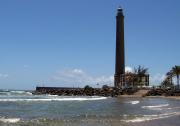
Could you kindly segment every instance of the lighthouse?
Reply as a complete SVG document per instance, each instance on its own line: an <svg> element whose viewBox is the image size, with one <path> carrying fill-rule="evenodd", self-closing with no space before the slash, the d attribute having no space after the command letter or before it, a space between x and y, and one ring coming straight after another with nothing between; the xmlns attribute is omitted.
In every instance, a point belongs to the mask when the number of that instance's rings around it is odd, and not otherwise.
<svg viewBox="0 0 180 126"><path fill-rule="evenodd" d="M116 87L120 87L124 85L125 81L125 60L124 43L124 19L123 10L122 8L118 8L117 10L116 21L116 50L115 63L115 67L114 82L114 86Z"/></svg>

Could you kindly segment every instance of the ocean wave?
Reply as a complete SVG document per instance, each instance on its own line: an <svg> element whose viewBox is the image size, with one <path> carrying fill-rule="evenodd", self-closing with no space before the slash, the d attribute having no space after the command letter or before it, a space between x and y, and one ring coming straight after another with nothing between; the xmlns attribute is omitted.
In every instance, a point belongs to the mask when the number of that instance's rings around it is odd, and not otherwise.
<svg viewBox="0 0 180 126"><path fill-rule="evenodd" d="M166 107L170 105L168 104L159 104L161 105L149 106L142 106L142 108L147 108L149 109L154 108L152 109L157 108Z"/></svg>
<svg viewBox="0 0 180 126"><path fill-rule="evenodd" d="M48 94L44 96L54 97L58 97L60 95L54 95Z"/></svg>
<svg viewBox="0 0 180 126"><path fill-rule="evenodd" d="M32 93L27 91L10 91L10 93L15 94L23 94L32 95Z"/></svg>
<svg viewBox="0 0 180 126"><path fill-rule="evenodd" d="M5 95L9 96L14 95L32 95L32 93L28 91L20 91L10 90L12 91L6 90L1 90L0 93L0 95L5 96Z"/></svg>
<svg viewBox="0 0 180 126"><path fill-rule="evenodd" d="M126 103L134 104L132 105L140 103L140 101L130 101Z"/></svg>
<svg viewBox="0 0 180 126"><path fill-rule="evenodd" d="M175 116L180 115L180 112L174 112L172 113L167 113L156 115L145 115L142 117L137 117L133 119L122 120L122 121L127 122L134 122L132 123L139 122L143 122L153 120L159 119L168 118L172 116Z"/></svg>
<svg viewBox="0 0 180 126"><path fill-rule="evenodd" d="M0 95L1 96L8 96L12 94L9 92L2 92L1 90Z"/></svg>
<svg viewBox="0 0 180 126"><path fill-rule="evenodd" d="M73 97L69 98L65 97L67 98L46 98L48 99L43 98L39 99L35 99L31 98L32 99L28 98L30 99L19 99L21 98L17 99L0 99L0 102L9 102L24 101L87 101L102 100L107 99L107 97L98 97L84 98L79 98L81 97L77 98L71 98Z"/></svg>
<svg viewBox="0 0 180 126"><path fill-rule="evenodd" d="M7 123L16 123L20 121L20 118L2 118L4 117L0 118L0 122Z"/></svg>
<svg viewBox="0 0 180 126"><path fill-rule="evenodd" d="M26 94L31 95L32 95L32 92L25 92Z"/></svg>
<svg viewBox="0 0 180 126"><path fill-rule="evenodd" d="M180 107L173 107L171 108L166 108L164 109L168 109L168 110L180 108Z"/></svg>
<svg viewBox="0 0 180 126"><path fill-rule="evenodd" d="M16 93L21 94L26 92L24 91L9 91L12 93Z"/></svg>
<svg viewBox="0 0 180 126"><path fill-rule="evenodd" d="M0 89L0 92L8 92L10 90L6 89Z"/></svg>

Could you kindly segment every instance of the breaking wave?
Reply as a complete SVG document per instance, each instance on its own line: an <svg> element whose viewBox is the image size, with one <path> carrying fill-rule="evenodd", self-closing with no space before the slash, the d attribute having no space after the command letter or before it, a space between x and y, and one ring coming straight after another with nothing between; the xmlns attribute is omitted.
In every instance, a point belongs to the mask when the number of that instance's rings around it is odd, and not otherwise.
<svg viewBox="0 0 180 126"><path fill-rule="evenodd" d="M64 98L47 98L49 99L43 98L35 99L31 98L25 99L17 98L19 99L0 99L1 102L9 102L24 101L88 101L101 100L108 99L105 97L87 97L89 98L85 97L86 98L80 97L68 97L70 98L66 97Z"/></svg>
<svg viewBox="0 0 180 126"><path fill-rule="evenodd" d="M32 95L32 93L28 91L20 91L16 90L18 91L12 90L0 90L0 95L5 95L9 96L14 95Z"/></svg>
<svg viewBox="0 0 180 126"><path fill-rule="evenodd" d="M11 94L21 94L19 95L23 94L28 95L32 95L32 93L27 91L10 91Z"/></svg>
<svg viewBox="0 0 180 126"><path fill-rule="evenodd" d="M170 105L168 104L159 104L161 105L149 106L142 106L142 108L149 108L147 109L156 108L166 107Z"/></svg>
<svg viewBox="0 0 180 126"><path fill-rule="evenodd" d="M125 122L133 122L133 123L137 122L141 122L153 120L159 119L168 118L172 116L175 116L180 115L180 112L175 112L171 113L167 113L156 115L145 115L142 117L137 117L133 119L122 120Z"/></svg>
<svg viewBox="0 0 180 126"><path fill-rule="evenodd" d="M132 105L140 103L140 101L130 101L126 103L134 104Z"/></svg>
<svg viewBox="0 0 180 126"><path fill-rule="evenodd" d="M7 123L16 123L20 121L20 118L6 118L2 117L1 119L0 117L0 122Z"/></svg>

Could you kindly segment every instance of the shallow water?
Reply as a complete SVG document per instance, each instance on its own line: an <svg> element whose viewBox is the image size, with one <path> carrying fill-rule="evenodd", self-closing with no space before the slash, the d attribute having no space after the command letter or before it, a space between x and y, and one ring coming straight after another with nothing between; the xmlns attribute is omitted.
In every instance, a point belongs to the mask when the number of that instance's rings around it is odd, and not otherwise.
<svg viewBox="0 0 180 126"><path fill-rule="evenodd" d="M67 126L107 126L133 126L131 125L138 126L149 126L153 125L164 126L180 126L180 101L171 99L159 98L110 98L94 96L95 97L91 97L65 96L39 95L33 95L29 92L23 91L6 91L0 90L0 126L60 126L58 125Z"/></svg>

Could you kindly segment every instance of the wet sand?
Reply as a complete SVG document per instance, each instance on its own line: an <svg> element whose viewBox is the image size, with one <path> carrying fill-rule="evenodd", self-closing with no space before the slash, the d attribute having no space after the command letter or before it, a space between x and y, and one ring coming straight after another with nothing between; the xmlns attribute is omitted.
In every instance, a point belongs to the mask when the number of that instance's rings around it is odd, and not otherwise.
<svg viewBox="0 0 180 126"><path fill-rule="evenodd" d="M179 126L180 122L180 117L178 116L173 116L173 117L161 119L148 121L143 122L129 123L128 124L128 125L133 126ZM113 126L115 126L114 124Z"/></svg>
<svg viewBox="0 0 180 126"><path fill-rule="evenodd" d="M135 95L119 95L118 98L139 98L143 97L150 98L166 98L173 99L180 100L180 96L149 96Z"/></svg>

